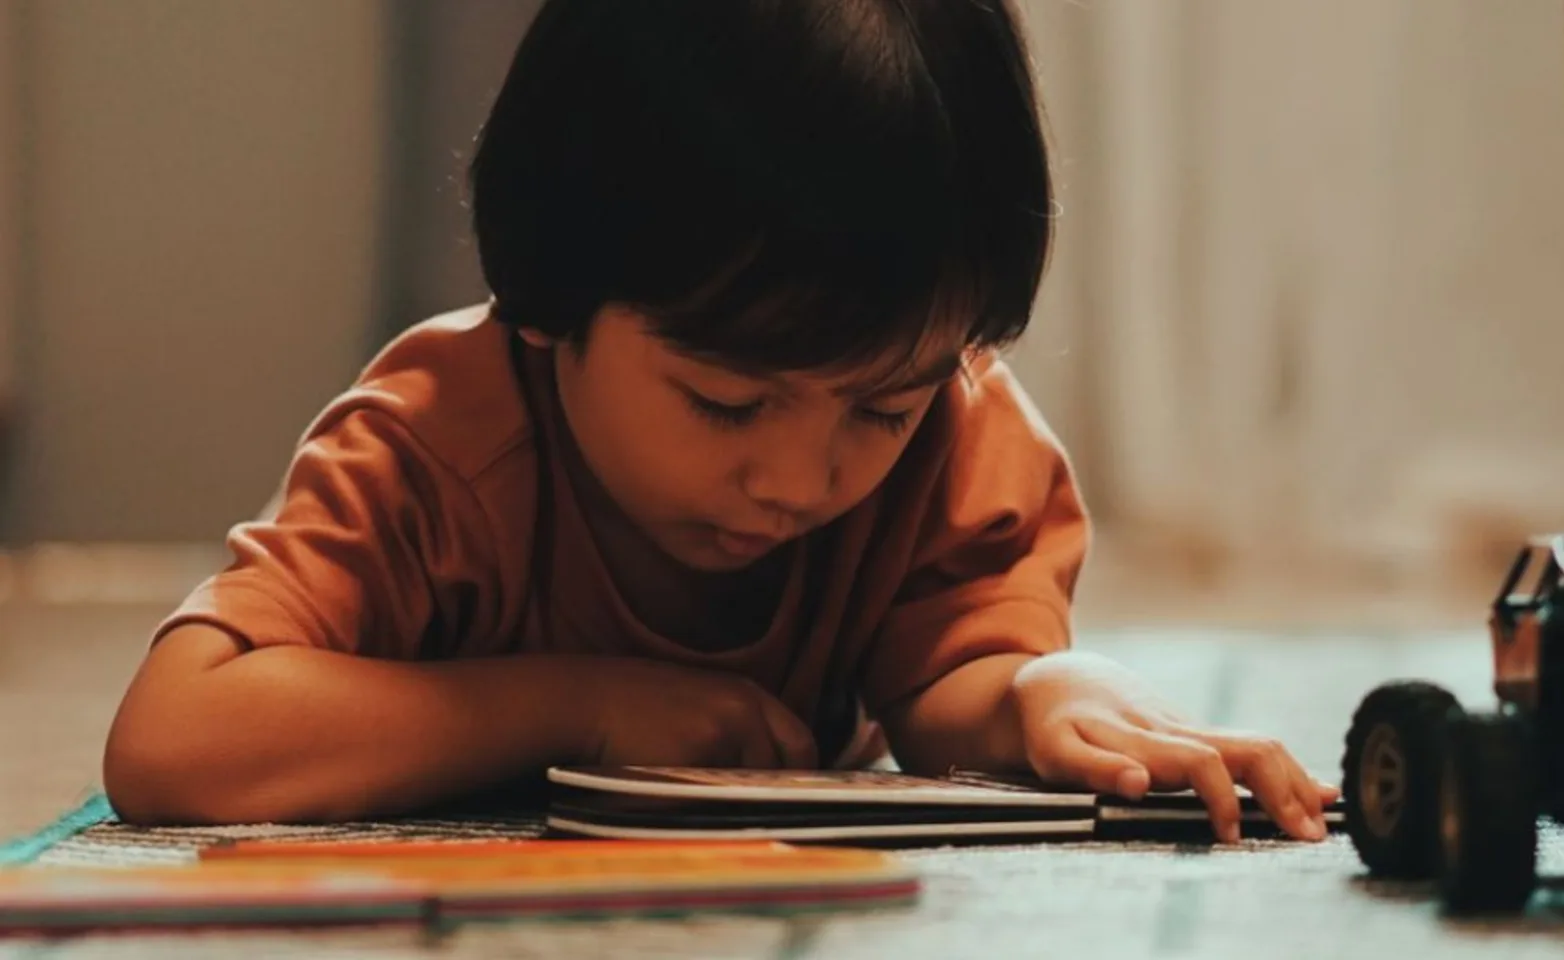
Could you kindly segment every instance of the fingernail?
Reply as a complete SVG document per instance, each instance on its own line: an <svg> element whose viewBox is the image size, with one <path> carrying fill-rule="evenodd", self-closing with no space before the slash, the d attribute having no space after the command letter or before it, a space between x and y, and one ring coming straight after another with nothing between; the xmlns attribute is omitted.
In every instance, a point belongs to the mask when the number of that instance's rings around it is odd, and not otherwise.
<svg viewBox="0 0 1564 960"><path fill-rule="evenodd" d="M1132 768L1121 772L1117 779L1116 786L1119 793L1129 799L1140 799L1149 787L1148 778L1143 770Z"/></svg>
<svg viewBox="0 0 1564 960"><path fill-rule="evenodd" d="M1239 825L1235 823L1231 823L1224 826L1221 831L1221 835L1223 842L1231 844L1238 844L1241 840L1241 835Z"/></svg>
<svg viewBox="0 0 1564 960"><path fill-rule="evenodd" d="M1327 827L1322 817L1317 817L1310 820L1308 825L1310 838L1317 840L1323 839L1327 834Z"/></svg>

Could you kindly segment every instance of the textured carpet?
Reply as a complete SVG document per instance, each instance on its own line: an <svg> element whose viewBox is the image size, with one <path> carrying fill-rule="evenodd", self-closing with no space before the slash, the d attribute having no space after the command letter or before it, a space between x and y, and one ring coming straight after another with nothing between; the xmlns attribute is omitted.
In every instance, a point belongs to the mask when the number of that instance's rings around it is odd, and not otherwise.
<svg viewBox="0 0 1564 960"><path fill-rule="evenodd" d="M416 955L440 948L457 956L734 957L920 957L1054 955L1063 950L1088 956L1309 957L1388 956L1558 956L1564 949L1564 910L1543 899L1525 920L1457 925L1443 920L1422 889L1364 883L1347 840L1335 838L1317 846L1255 841L1236 849L1147 844L1070 844L910 851L904 854L922 871L927 886L920 906L886 913L802 918L712 917L689 920L475 926L459 929L437 945L400 931L95 938L57 944L48 955L158 957L205 956L218 947L247 955L314 957ZM41 862L67 863L112 852L127 862L178 859L219 838L261 835L325 838L322 833L278 829L139 831L103 823L51 848ZM431 822L398 830L435 838L475 830L509 830L509 824ZM1552 871L1564 864L1564 836L1554 829L1545 836L1544 861ZM334 835L385 835L386 827L333 827Z"/></svg>
<svg viewBox="0 0 1564 960"><path fill-rule="evenodd" d="M408 819L394 822L357 822L312 826L264 824L198 828L145 828L126 825L116 820L102 795L96 795L38 836L17 843L15 860L31 865L118 868L194 861L202 848L234 840L394 842L532 838L543 833L542 815L522 814L511 815L477 814ZM4 848L0 848L0 864L5 862Z"/></svg>
<svg viewBox="0 0 1564 960"><path fill-rule="evenodd" d="M884 913L797 918L713 917L685 920L501 924L464 927L432 942L406 931L86 938L49 944L0 944L0 956L189 957L221 955L327 958L442 955L456 957L891 957L912 960L997 954L1001 956L1269 958L1416 957L1420 958L1564 956L1564 900L1542 895L1526 917L1499 922L1459 923L1442 918L1427 889L1365 882L1349 841L1339 836L1320 844L1251 841L1236 849L1160 844L1083 843L906 851L925 878L925 895L916 907ZM1350 712L1367 689L1390 676L1419 676L1445 683L1470 704L1491 701L1486 644L1480 632L1402 637L1219 635L1159 632L1093 637L1086 641L1143 671L1181 703L1212 722L1264 730L1283 738L1309 767L1334 776ZM71 824L32 852L38 862L150 862L187 858L203 844L235 836L305 836L384 835L382 826L138 831L110 821ZM397 824L394 830L421 836L533 830L534 821L455 818ZM1549 828L1541 852L1545 873L1564 873L1564 836Z"/></svg>

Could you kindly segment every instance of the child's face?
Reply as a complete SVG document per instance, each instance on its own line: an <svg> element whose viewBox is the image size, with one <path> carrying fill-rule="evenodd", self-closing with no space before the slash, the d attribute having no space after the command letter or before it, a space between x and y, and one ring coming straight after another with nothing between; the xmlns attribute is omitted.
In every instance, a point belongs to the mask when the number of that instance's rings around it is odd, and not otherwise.
<svg viewBox="0 0 1564 960"><path fill-rule="evenodd" d="M961 343L952 337L922 345L904 375L886 382L887 363L830 375L747 375L682 355L652 334L640 315L623 309L604 309L595 320L583 351L562 346L555 353L556 376L563 412L583 459L620 510L667 554L692 568L709 571L735 570L751 564L777 546L845 513L870 493L890 471L928 409L939 385L957 374Z"/></svg>

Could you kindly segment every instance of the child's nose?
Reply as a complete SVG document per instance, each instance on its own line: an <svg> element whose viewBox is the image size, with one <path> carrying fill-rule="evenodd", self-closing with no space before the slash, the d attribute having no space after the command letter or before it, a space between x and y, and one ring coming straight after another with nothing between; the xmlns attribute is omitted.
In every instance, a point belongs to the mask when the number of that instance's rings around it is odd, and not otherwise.
<svg viewBox="0 0 1564 960"><path fill-rule="evenodd" d="M789 443L785 449L774 449L752 465L745 478L745 491L749 497L766 508L794 517L807 517L828 502L836 486L838 471L829 450L809 451Z"/></svg>

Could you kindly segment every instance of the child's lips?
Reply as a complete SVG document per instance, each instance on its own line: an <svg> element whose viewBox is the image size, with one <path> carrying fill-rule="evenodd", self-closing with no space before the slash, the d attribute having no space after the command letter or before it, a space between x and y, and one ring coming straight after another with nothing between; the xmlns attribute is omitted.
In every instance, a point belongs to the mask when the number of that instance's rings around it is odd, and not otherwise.
<svg viewBox="0 0 1564 960"><path fill-rule="evenodd" d="M783 538L769 535L745 533L714 526L714 538L719 548L725 552L736 557L758 557L770 551L783 542Z"/></svg>

